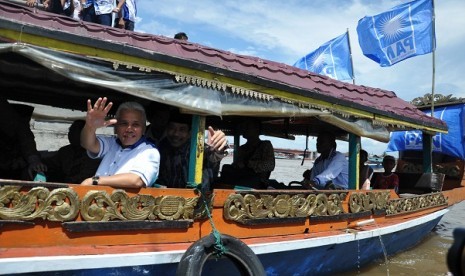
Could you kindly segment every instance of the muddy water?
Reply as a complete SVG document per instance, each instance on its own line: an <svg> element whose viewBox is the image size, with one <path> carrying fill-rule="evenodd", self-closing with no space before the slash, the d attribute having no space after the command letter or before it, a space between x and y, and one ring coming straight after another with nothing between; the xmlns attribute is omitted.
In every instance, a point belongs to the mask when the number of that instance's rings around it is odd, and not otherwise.
<svg viewBox="0 0 465 276"><path fill-rule="evenodd" d="M388 257L388 263L383 259L377 261L370 265L363 267L358 271L351 272L343 275L428 275L451 275L448 271L446 260L447 252L453 241L452 232L454 228L461 227L465 227L465 201L450 208L450 210L443 218L433 232L428 235L428 237L415 247L397 255ZM286 183L296 180L301 180L303 171L311 167L311 162L306 159L302 167L301 160L276 159L276 169L271 173L271 178ZM223 161L224 164L232 162L232 157L227 156Z"/></svg>

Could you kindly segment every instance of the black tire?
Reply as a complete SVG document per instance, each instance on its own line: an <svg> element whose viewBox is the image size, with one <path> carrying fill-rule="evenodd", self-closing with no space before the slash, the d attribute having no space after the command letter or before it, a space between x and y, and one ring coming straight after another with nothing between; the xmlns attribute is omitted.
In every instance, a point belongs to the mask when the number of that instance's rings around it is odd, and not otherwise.
<svg viewBox="0 0 465 276"><path fill-rule="evenodd" d="M223 245L227 250L223 256L226 257L232 261L241 273L241 275L261 276L266 274L262 264L253 251L244 243L238 239L228 235L222 234L221 239ZM209 235L204 237L192 244L183 255L178 265L176 273L177 276L196 276L201 275L203 267L208 258L216 253L214 246L215 246L215 239L212 233Z"/></svg>

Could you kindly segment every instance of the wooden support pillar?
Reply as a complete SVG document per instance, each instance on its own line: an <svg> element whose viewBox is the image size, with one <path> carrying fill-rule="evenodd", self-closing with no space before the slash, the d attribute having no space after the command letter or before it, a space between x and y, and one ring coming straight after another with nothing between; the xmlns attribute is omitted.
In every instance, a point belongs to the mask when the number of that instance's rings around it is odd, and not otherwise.
<svg viewBox="0 0 465 276"><path fill-rule="evenodd" d="M205 116L193 115L192 122L190 148L189 162L188 183L192 183L199 184L202 182L203 162L204 149L205 133Z"/></svg>
<svg viewBox="0 0 465 276"><path fill-rule="evenodd" d="M427 173L431 173L432 171L432 138L433 136L427 133L423 132L422 134L423 144L423 172Z"/></svg>
<svg viewBox="0 0 465 276"><path fill-rule="evenodd" d="M233 162L237 161L237 153L240 146L240 133L236 133L235 131L234 136L234 149Z"/></svg>
<svg viewBox="0 0 465 276"><path fill-rule="evenodd" d="M360 136L354 135L356 134L349 133L349 189L359 189L359 164L360 156L361 140Z"/></svg>

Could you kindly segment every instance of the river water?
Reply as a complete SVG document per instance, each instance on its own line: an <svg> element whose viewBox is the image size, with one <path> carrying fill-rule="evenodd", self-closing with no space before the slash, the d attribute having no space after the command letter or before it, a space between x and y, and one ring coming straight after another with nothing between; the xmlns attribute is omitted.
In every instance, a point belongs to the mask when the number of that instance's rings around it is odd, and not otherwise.
<svg viewBox="0 0 465 276"><path fill-rule="evenodd" d="M446 259L448 250L453 242L452 231L458 227L465 227L465 201L451 207L449 212L444 216L436 228L419 244L415 247L411 249L393 256L388 256L388 263L383 259L376 261L372 264L361 268L360 271L349 272L343 275L432 275L451 275L448 271L447 263ZM303 166L301 166L302 160L276 159L276 169L271 173L271 178L286 183L296 180L302 180L302 173L311 167L311 161L305 160ZM228 156L223 160L223 164L232 163L232 157Z"/></svg>

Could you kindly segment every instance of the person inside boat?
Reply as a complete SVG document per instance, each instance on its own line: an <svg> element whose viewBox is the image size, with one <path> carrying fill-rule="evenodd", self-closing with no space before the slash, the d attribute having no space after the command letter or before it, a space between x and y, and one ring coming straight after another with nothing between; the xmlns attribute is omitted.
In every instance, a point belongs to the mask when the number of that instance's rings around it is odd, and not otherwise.
<svg viewBox="0 0 465 276"><path fill-rule="evenodd" d="M85 124L85 120L75 120L69 128L68 139L70 144L62 147L53 155L43 160L48 167L47 174L47 181L53 182L74 183L80 183L86 179L92 177L96 172L101 160L99 159L93 159L88 156L86 149L83 148L80 143L80 134Z"/></svg>
<svg viewBox="0 0 465 276"><path fill-rule="evenodd" d="M116 112L116 119L105 120L105 119L113 104L111 102L107 104L107 98L99 98L92 107L91 100L87 100L87 109L86 122L81 134L81 144L87 151L88 155L92 158L103 158L94 177L85 179L81 185L102 185L115 187L138 188L152 186L157 178L159 170L160 155L154 144L144 137L146 122L146 115L143 106L135 102L125 102L120 105ZM96 135L97 128L105 127L113 124L116 136L108 137Z"/></svg>
<svg viewBox="0 0 465 276"><path fill-rule="evenodd" d="M192 116L177 112L173 112L170 117L166 132L166 137L160 143L159 147L161 158L160 173L156 183L170 188L186 188L187 186L189 167L191 128ZM202 190L205 192L210 190L210 185L216 179L218 165L225 155L225 150L227 146L227 141L224 132L219 130L215 131L211 126L208 129L208 141L205 146L204 157L202 181Z"/></svg>
<svg viewBox="0 0 465 276"><path fill-rule="evenodd" d="M147 126L145 136L150 139L158 146L160 142L166 135L166 129L169 122L170 117L172 110L169 106L154 102L152 102L147 109L148 120L151 124Z"/></svg>
<svg viewBox="0 0 465 276"><path fill-rule="evenodd" d="M394 157L390 155L386 155L383 159L383 160L382 164L384 169L384 173L377 176L374 180L373 188L376 189L394 189L397 194L399 191L399 179L398 175L392 172L392 171L396 165L396 161Z"/></svg>
<svg viewBox="0 0 465 276"><path fill-rule="evenodd" d="M261 125L260 121L253 119L249 119L239 124L239 130L242 135L247 141L247 142L239 147L237 154L236 160L230 165L227 164L223 165L219 182L233 185L235 184L249 187L257 189L266 189L268 186L269 178L271 173L275 167L275 163L274 150L272 144L269 140L261 140L259 136L261 131Z"/></svg>
<svg viewBox="0 0 465 276"><path fill-rule="evenodd" d="M369 166L365 164L367 162L368 158L368 154L365 150L361 149L359 155L360 155L359 160L359 184L362 190L369 190L370 188L371 182L371 178L373 174L373 169Z"/></svg>
<svg viewBox="0 0 465 276"><path fill-rule="evenodd" d="M30 128L29 123L34 107L20 104L10 104L7 99L0 97L0 115L3 120L0 126L0 178L6 179L27 180L33 180L37 173L43 173L47 171L47 167L41 160L40 155L36 147L35 137Z"/></svg>
<svg viewBox="0 0 465 276"><path fill-rule="evenodd" d="M318 135L316 144L317 152L321 154L315 161L312 169L304 172L304 180L301 185L308 189L348 189L348 161L343 153L336 151L337 144L336 143L336 138L334 134L330 132L322 132Z"/></svg>

